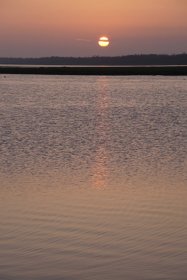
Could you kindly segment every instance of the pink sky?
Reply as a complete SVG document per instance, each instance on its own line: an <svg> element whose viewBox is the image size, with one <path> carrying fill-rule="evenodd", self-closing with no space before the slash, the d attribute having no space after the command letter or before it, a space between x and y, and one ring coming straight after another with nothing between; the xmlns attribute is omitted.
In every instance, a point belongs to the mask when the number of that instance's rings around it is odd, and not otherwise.
<svg viewBox="0 0 187 280"><path fill-rule="evenodd" d="M121 55L139 53L178 53L187 51L187 0L0 0L0 57L7 56L15 57L36 56L82 56L105 55ZM110 46L107 48L102 48L98 46L97 41L100 35L107 35L110 39Z"/></svg>

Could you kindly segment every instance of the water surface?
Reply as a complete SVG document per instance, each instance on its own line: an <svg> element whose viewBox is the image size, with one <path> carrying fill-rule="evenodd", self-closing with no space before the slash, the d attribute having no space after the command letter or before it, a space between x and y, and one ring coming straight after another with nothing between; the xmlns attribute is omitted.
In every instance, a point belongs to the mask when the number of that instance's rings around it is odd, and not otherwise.
<svg viewBox="0 0 187 280"><path fill-rule="evenodd" d="M154 279L185 280L187 273L187 226L186 222L187 204L186 174L187 166L186 154L187 134L186 124L187 118L187 77L116 77L48 76L0 75L0 230L0 279L7 280L44 279L53 280L68 279L94 280L107 279L150 280Z"/></svg>

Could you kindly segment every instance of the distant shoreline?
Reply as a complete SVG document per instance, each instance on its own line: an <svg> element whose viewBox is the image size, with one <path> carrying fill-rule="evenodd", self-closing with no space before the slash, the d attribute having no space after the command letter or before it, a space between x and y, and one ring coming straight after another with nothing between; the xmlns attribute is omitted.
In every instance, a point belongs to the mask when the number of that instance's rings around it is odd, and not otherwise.
<svg viewBox="0 0 187 280"><path fill-rule="evenodd" d="M39 65L37 66L43 65L50 66L48 65L55 66L63 66L67 65L75 66L73 65L80 66L103 66L101 65L114 66L143 66L150 65L148 66L161 65L165 66L174 65L187 65L187 53L181 53L179 54L137 54L117 56L102 56L80 57L63 57L59 56L41 57L0 57L0 64L13 65L26 65L24 66L33 65Z"/></svg>
<svg viewBox="0 0 187 280"><path fill-rule="evenodd" d="M0 74L23 74L27 75L31 74L38 75L86 75L84 76L90 75L94 75L118 76L139 75L152 75L175 76L187 76L187 66L123 66L119 67L113 66L102 67L96 66L83 66L85 67L77 66L64 66L60 67L60 66L56 67L50 66L51 67L45 66L40 67L38 66L27 67L23 66L0 66Z"/></svg>

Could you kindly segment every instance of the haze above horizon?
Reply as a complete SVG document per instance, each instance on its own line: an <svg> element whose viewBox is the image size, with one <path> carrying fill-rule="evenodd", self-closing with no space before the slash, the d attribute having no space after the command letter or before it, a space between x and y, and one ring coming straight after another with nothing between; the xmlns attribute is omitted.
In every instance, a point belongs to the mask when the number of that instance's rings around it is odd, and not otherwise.
<svg viewBox="0 0 187 280"><path fill-rule="evenodd" d="M105 0L101 1L97 0L69 0L68 2L63 0L0 0L0 36L1 40L0 57L24 57L57 56L114 56L138 53L177 53L186 52L187 48L187 38L186 34L187 26L187 0ZM102 48L97 45L98 38L103 35L109 36L110 42L109 48Z"/></svg>

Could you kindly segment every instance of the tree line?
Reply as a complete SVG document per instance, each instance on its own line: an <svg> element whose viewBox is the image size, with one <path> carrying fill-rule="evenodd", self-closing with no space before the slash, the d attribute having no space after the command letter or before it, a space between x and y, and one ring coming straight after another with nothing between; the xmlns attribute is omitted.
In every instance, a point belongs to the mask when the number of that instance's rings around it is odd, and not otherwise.
<svg viewBox="0 0 187 280"><path fill-rule="evenodd" d="M0 58L0 64L10 64L33 65L187 65L187 53L181 54L175 54L171 55L161 54L141 54L121 56L107 56L101 57L103 56L81 57L65 57L53 56L49 57L31 58L24 58L4 57Z"/></svg>

